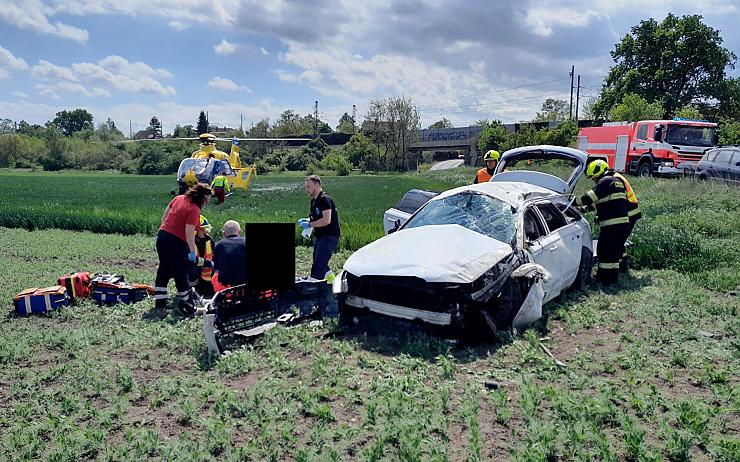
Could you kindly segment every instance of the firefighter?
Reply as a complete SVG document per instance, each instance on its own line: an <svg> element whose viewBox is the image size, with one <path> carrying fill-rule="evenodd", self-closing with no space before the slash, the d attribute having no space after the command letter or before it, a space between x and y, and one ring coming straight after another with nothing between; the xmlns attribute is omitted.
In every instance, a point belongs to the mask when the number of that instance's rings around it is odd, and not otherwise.
<svg viewBox="0 0 740 462"><path fill-rule="evenodd" d="M210 234L212 227L204 216L201 215L199 226L196 231L195 241L198 258L191 268L189 280L191 288L194 288L199 295L209 298L213 296L214 292L213 286L211 281L213 274L213 249L215 244Z"/></svg>
<svg viewBox="0 0 740 462"><path fill-rule="evenodd" d="M474 180L473 184L484 183L489 181L493 175L499 160L500 154L495 150L488 150L485 154L483 159L486 165L485 168L481 168L477 173Z"/></svg>
<svg viewBox="0 0 740 462"><path fill-rule="evenodd" d="M626 193L629 222L628 238L630 236L636 223L641 217L641 212L639 208L638 200L635 193L627 179L622 175L614 171L613 176L624 184ZM629 268L629 260L626 250L626 240L625 242L625 246L620 263L620 271L626 273Z"/></svg>
<svg viewBox="0 0 740 462"><path fill-rule="evenodd" d="M595 208L600 228L600 234L597 246L598 269L597 278L603 285L611 285L618 282L619 272L619 264L630 229L625 185L608 168L608 164L602 160L595 160L589 164L586 170L586 176L596 182L595 187L576 200L577 205Z"/></svg>
<svg viewBox="0 0 740 462"><path fill-rule="evenodd" d="M211 187L215 195L217 196L219 204L223 203L225 199L225 194L228 194L230 191L230 187L229 182L226 176L222 174L218 174L213 180L211 184Z"/></svg>

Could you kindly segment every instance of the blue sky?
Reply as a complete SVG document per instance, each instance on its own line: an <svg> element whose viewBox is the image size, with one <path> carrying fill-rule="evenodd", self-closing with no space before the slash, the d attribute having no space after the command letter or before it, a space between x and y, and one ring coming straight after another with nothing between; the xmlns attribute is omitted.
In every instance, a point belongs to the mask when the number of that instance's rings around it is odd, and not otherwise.
<svg viewBox="0 0 740 462"><path fill-rule="evenodd" d="M405 0L357 4L348 0L303 2L292 0L271 1L205 0L0 0L0 118L43 123L59 110L83 107L92 112L97 124L110 117L127 133L130 119L135 130L146 126L150 116L157 115L168 132L177 124L195 123L200 108L207 110L212 123L237 127L241 113L246 127L265 116L274 120L287 108L306 115L318 99L322 119L335 126L339 117L356 103L360 122L370 99L404 95L420 108L424 126L443 116L462 126L481 118L496 118L508 122L531 119L545 97L568 98L570 64L582 75L584 100L594 95L611 63L608 53L631 26L648 17L663 18L667 12L703 14L706 23L721 30L727 48L740 55L740 3L736 0L655 0L649 3L636 0L543 0L539 1Z"/></svg>

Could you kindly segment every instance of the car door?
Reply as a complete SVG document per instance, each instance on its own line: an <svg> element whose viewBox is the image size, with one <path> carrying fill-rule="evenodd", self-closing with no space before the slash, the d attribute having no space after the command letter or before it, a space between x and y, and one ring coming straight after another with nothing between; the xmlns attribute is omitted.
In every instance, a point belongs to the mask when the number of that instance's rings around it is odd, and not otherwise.
<svg viewBox="0 0 740 462"><path fill-rule="evenodd" d="M575 279L577 275L580 263L581 245L581 227L576 223L569 223L558 208L548 200L535 204L543 218L548 228L549 234L554 235L547 239L551 241L558 247L552 250L553 256L559 263L560 280L559 291L567 288Z"/></svg>
<svg viewBox="0 0 740 462"><path fill-rule="evenodd" d="M736 185L740 183L740 150L736 149L732 149L733 154L729 164L728 173L728 179L731 183Z"/></svg>
<svg viewBox="0 0 740 462"><path fill-rule="evenodd" d="M524 212L522 219L522 225L524 234L525 248L529 251L533 261L542 266L550 273L551 277L547 281L543 281L543 287L544 293L543 304L552 299L560 293L560 287L562 287L562 273L560 269L561 263L558 258L558 251L562 249L564 245L560 237L557 233L550 233L538 209L534 206L530 206Z"/></svg>
<svg viewBox="0 0 740 462"><path fill-rule="evenodd" d="M725 181L729 181L729 162L732 156L732 152L729 148L720 150L712 163L712 168L710 171L710 177L714 179Z"/></svg>

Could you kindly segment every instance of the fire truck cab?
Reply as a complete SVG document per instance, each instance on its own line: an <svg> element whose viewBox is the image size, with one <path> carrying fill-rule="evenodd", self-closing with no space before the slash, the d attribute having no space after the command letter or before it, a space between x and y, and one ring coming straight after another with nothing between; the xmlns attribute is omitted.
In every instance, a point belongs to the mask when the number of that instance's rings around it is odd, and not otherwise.
<svg viewBox="0 0 740 462"><path fill-rule="evenodd" d="M698 162L706 151L713 148L718 142L717 124L704 121L677 118L672 120L649 120L634 122L605 123L602 127L590 127L581 129L577 138L577 148L589 154L589 159L604 159L616 172L627 172L640 176L675 176L693 173Z"/></svg>

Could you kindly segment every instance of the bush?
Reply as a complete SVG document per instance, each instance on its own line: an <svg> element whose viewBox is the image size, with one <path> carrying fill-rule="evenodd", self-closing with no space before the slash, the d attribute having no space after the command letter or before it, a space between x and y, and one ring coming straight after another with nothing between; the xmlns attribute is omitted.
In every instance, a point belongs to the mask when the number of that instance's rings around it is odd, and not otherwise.
<svg viewBox="0 0 740 462"><path fill-rule="evenodd" d="M288 156L286 160L285 167L288 171L305 171L308 167L311 160L311 157L310 157L302 151L292 151Z"/></svg>
<svg viewBox="0 0 740 462"><path fill-rule="evenodd" d="M45 170L54 171L75 167L73 156L69 153L69 144L67 140L56 126L52 125L45 130L45 138L46 152L40 157L39 161Z"/></svg>
<svg viewBox="0 0 740 462"><path fill-rule="evenodd" d="M338 151L333 151L322 161L324 168L335 171L338 176L346 176L350 174L352 167L347 157Z"/></svg>
<svg viewBox="0 0 740 462"><path fill-rule="evenodd" d="M45 152L46 150L43 140L36 138L23 135L4 135L0 137L0 167L5 167L28 168L36 165L41 154Z"/></svg>
<svg viewBox="0 0 740 462"><path fill-rule="evenodd" d="M630 239L633 245L630 250L631 264L637 268L665 269L669 268L678 269L684 267L686 263L700 257L702 253L701 244L697 237L688 231L644 220L639 220Z"/></svg>

